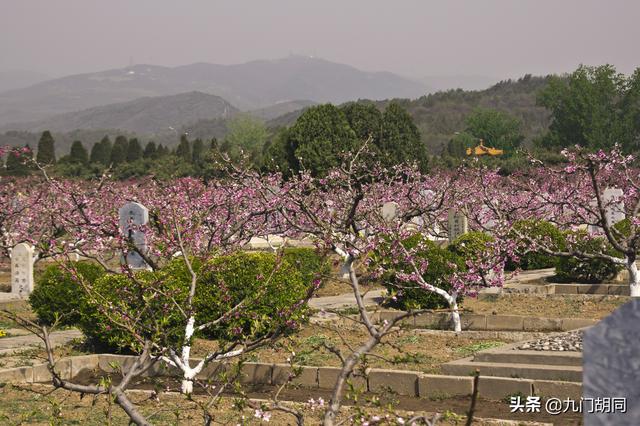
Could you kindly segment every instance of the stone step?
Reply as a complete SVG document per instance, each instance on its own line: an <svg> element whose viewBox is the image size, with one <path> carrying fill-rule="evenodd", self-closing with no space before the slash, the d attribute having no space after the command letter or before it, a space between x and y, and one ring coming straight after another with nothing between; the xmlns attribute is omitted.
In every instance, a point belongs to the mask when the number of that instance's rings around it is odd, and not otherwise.
<svg viewBox="0 0 640 426"><path fill-rule="evenodd" d="M442 372L447 375L462 376L472 375L476 369L480 371L480 375L496 377L515 378L519 378L535 380L553 380L571 382L582 382L582 366L560 366L533 364L506 364L495 362L475 362L470 358L464 359L451 362L442 365Z"/></svg>
<svg viewBox="0 0 640 426"><path fill-rule="evenodd" d="M483 351L475 354L473 358L473 362L503 363L510 364L531 364L551 366L582 366L582 352L539 351L531 350L515 350L491 351Z"/></svg>

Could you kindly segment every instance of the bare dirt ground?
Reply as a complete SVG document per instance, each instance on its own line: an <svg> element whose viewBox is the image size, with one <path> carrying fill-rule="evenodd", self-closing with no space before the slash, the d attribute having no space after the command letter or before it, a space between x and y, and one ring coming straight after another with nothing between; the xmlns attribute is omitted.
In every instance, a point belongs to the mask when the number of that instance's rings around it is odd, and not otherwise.
<svg viewBox="0 0 640 426"><path fill-rule="evenodd" d="M461 306L464 310L475 313L486 314L518 315L542 317L600 319L608 315L618 307L631 299L625 296L595 295L583 296L565 295L561 296L555 295L521 294L505 294L503 295L485 295L479 298L465 298Z"/></svg>
<svg viewBox="0 0 640 426"><path fill-rule="evenodd" d="M367 357L367 365L376 368L391 368L403 370L412 370L430 373L438 373L442 363L469 356L478 351L506 344L507 340L473 338L451 335L430 335L418 333L412 330L399 329L388 337L373 351L373 355ZM354 348L366 341L368 335L364 327L358 325L348 326L329 324L309 324L302 327L298 332L278 341L272 345L250 354L248 359L252 361L286 363L293 357L293 362L300 365L323 366L341 366L340 361L336 355L327 350L325 346L335 347L348 356L349 348ZM203 356L207 351L217 347L216 341L198 339L194 345L193 350L194 356Z"/></svg>
<svg viewBox="0 0 640 426"><path fill-rule="evenodd" d="M5 424L49 425L54 424L93 426L108 424L127 424L127 418L119 407L108 403L108 397L83 396L61 390L51 393L52 387L40 385L21 386L17 387L8 385L0 389L0 420ZM444 417L436 424L446 426L464 424L471 397L427 399L394 396L389 394L360 399L356 402L347 398L339 422L362 412L384 418L389 414L389 421L377 424L386 425L397 425L399 415L405 419L417 414L432 416L435 411ZM190 401L176 393L159 393L159 401L150 397L149 392L130 392L132 400L154 425L202 425L202 412L198 405L205 402L205 397L197 394ZM554 416L544 413L510 413L508 401L493 401L480 398L477 402L475 418L490 419L509 419L521 422L543 422L568 426L581 424L581 414L571 413ZM236 424L251 425L266 424L255 417L255 409L238 404L233 394L221 398L220 404L212 410L215 416L215 424ZM306 403L310 398L329 400L329 392L320 390L286 389L281 393L281 400L305 413L305 425L317 425L321 423L322 409L311 410ZM276 390L270 387L244 389L248 397L258 404L268 398ZM268 424L281 425L295 425L292 417L282 413L274 412ZM473 424L479 426L498 424L478 419ZM140 389L151 389L153 385L149 383L136 385ZM393 410L387 406L399 407Z"/></svg>

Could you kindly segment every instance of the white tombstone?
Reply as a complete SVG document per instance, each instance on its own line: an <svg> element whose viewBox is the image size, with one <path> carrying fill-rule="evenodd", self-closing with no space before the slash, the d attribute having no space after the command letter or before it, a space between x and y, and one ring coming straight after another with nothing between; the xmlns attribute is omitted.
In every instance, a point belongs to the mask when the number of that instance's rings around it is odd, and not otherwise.
<svg viewBox="0 0 640 426"><path fill-rule="evenodd" d="M398 215L398 211L399 205L395 202L391 201L384 204L381 209L382 218L387 222L390 222L396 219Z"/></svg>
<svg viewBox="0 0 640 426"><path fill-rule="evenodd" d="M149 219L148 209L142 204L135 202L129 202L119 209L119 223L121 231L126 237L130 238L138 251L146 255L149 251L144 232L134 228L147 224ZM128 251L126 258L127 264L133 269L149 269L149 266L138 252L134 251Z"/></svg>
<svg viewBox="0 0 640 426"><path fill-rule="evenodd" d="M27 296L33 291L34 283L33 275L34 255L34 249L30 244L24 243L20 243L13 248L11 254L11 292L20 296Z"/></svg>
<svg viewBox="0 0 640 426"><path fill-rule="evenodd" d="M625 219L626 217L624 209L624 202L621 200L624 194L621 188L606 188L602 193L601 197L604 208L607 221L611 226ZM589 230L590 233L598 233L602 231L602 227L590 225ZM594 199L591 204L593 208L597 208L597 200Z"/></svg>
<svg viewBox="0 0 640 426"><path fill-rule="evenodd" d="M461 211L457 210L450 210L448 216L448 224L449 242L452 242L460 236L468 232L468 220L466 216Z"/></svg>

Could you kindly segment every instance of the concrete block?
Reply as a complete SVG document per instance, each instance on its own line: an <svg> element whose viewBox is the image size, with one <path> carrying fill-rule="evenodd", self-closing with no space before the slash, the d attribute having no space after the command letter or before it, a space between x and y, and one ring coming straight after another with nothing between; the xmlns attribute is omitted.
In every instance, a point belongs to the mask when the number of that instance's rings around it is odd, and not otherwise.
<svg viewBox="0 0 640 426"><path fill-rule="evenodd" d="M400 311L379 311L379 323L383 323L385 321L392 321L404 313ZM398 325L404 325L412 327L414 326L414 317L408 317L395 324Z"/></svg>
<svg viewBox="0 0 640 426"><path fill-rule="evenodd" d="M608 294L608 288L609 286L605 284L592 284L594 285L587 284L583 284L579 286L578 285L578 290L579 294Z"/></svg>
<svg viewBox="0 0 640 426"><path fill-rule="evenodd" d="M562 330L567 331L591 326L597 323L599 320L584 319L576 318L562 318Z"/></svg>
<svg viewBox="0 0 640 426"><path fill-rule="evenodd" d="M33 367L19 367L15 368L0 370L0 383L33 383Z"/></svg>
<svg viewBox="0 0 640 426"><path fill-rule="evenodd" d="M287 364L274 364L272 372L272 385L280 385L290 380L290 384L311 388L318 388L318 367L301 366L296 368L298 373L296 377L290 378L293 373L291 366Z"/></svg>
<svg viewBox="0 0 640 426"><path fill-rule="evenodd" d="M264 385L271 384L272 370L272 364L268 364L248 362L241 365L240 382L244 384L257 385Z"/></svg>
<svg viewBox="0 0 640 426"><path fill-rule="evenodd" d="M579 383L555 381L533 381L533 391L535 395L542 396L546 398L553 397L561 399L565 399L569 398L574 400L578 400L583 396L582 385Z"/></svg>
<svg viewBox="0 0 640 426"><path fill-rule="evenodd" d="M629 296L630 294L630 290L628 285L609 285L608 288L608 294L613 295Z"/></svg>
<svg viewBox="0 0 640 426"><path fill-rule="evenodd" d="M322 389L332 389L335 387L341 368L335 367L318 367L318 386ZM366 378L360 375L351 376L348 380L352 383L354 387L362 391L367 391L368 387Z"/></svg>
<svg viewBox="0 0 640 426"><path fill-rule="evenodd" d="M524 379L518 379L498 377L481 376L479 380L478 389L479 395L487 399L500 400L508 396L520 393L525 396L533 395L532 381Z"/></svg>
<svg viewBox="0 0 640 426"><path fill-rule="evenodd" d="M97 369L99 365L99 355L85 355L83 356L76 356L69 358L71 370L70 374L71 378L75 377L83 371L87 370L91 371Z"/></svg>
<svg viewBox="0 0 640 426"><path fill-rule="evenodd" d="M525 331L562 331L562 319L556 318L525 317L523 321L523 326Z"/></svg>
<svg viewBox="0 0 640 426"><path fill-rule="evenodd" d="M579 294L578 287L579 286L581 286L577 284L555 284L554 287L554 294Z"/></svg>
<svg viewBox="0 0 640 426"><path fill-rule="evenodd" d="M487 315L486 318L487 324L486 329L491 331L492 330L522 331L524 328L524 317L520 316L508 315Z"/></svg>
<svg viewBox="0 0 640 426"><path fill-rule="evenodd" d="M462 314L461 317L461 322L462 330L487 330L487 315L473 314Z"/></svg>
<svg viewBox="0 0 640 426"><path fill-rule="evenodd" d="M418 377L419 373L415 372L380 369L371 369L368 375L369 391L372 392L392 392L399 395L416 396L418 395Z"/></svg>
<svg viewBox="0 0 640 426"><path fill-rule="evenodd" d="M52 381L52 377L48 369L48 363L40 364L33 367L33 383L47 383ZM66 379L68 380L74 378L71 374L71 358L64 358L56 361L55 369L62 379ZM96 362L97 364L97 357Z"/></svg>
<svg viewBox="0 0 640 426"><path fill-rule="evenodd" d="M207 380L213 382L219 382L224 375L229 375L234 374L234 365L217 361L211 361L206 365L200 373L196 375L196 378L200 380Z"/></svg>
<svg viewBox="0 0 640 426"><path fill-rule="evenodd" d="M418 381L418 396L423 398L428 397L461 396L471 395L473 389L473 377L444 376L440 375L428 375L424 374L419 376Z"/></svg>
<svg viewBox="0 0 640 426"><path fill-rule="evenodd" d="M122 371L126 373L131 367L134 363L137 357L129 355L105 354L98 355L99 360L98 364L98 368L103 371L107 373L112 373Z"/></svg>
<svg viewBox="0 0 640 426"><path fill-rule="evenodd" d="M438 328L438 324L441 322L441 317L437 314L429 312L425 312L414 317L414 326L421 328Z"/></svg>

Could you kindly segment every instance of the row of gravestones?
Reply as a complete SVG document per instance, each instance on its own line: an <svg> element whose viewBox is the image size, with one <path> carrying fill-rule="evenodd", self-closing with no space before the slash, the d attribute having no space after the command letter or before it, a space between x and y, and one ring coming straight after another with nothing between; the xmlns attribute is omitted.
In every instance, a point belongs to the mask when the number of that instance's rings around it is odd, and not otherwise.
<svg viewBox="0 0 640 426"><path fill-rule="evenodd" d="M134 202L129 202L119 209L119 223L121 232L131 240L138 251L128 251L126 255L126 263L133 269L144 269L149 268L140 253L146 254L149 250L146 242L145 233L138 228L148 223L148 209L141 204ZM11 293L15 294L21 297L27 296L33 291L34 285L34 271L35 251L34 247L27 243L19 243L11 250Z"/></svg>

